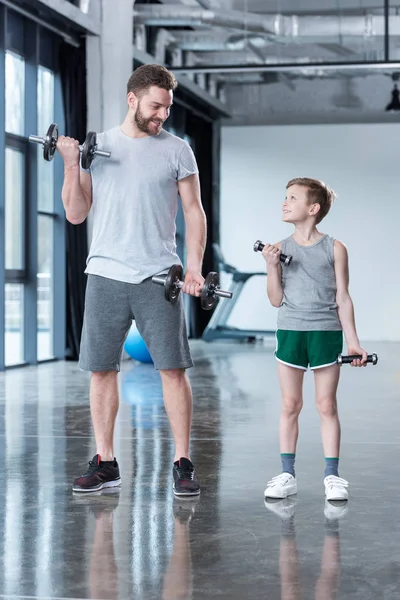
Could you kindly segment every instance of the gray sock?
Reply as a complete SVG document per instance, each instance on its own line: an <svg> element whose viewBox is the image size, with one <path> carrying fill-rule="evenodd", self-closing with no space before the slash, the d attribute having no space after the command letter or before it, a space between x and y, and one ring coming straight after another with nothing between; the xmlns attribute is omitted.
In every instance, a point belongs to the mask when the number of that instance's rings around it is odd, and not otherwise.
<svg viewBox="0 0 400 600"><path fill-rule="evenodd" d="M285 453L281 453L282 471L282 472L286 472L290 474L294 477L295 477L295 470L294 466L295 462L295 454Z"/></svg>
<svg viewBox="0 0 400 600"><path fill-rule="evenodd" d="M339 458L325 458L326 463L324 477L331 476L329 475L339 476L338 469Z"/></svg>

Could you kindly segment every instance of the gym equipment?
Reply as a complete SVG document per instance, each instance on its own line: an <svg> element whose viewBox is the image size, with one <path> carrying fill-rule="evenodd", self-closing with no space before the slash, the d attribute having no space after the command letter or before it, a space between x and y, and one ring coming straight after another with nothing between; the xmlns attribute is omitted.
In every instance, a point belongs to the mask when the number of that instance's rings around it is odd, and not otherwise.
<svg viewBox="0 0 400 600"><path fill-rule="evenodd" d="M286 255L282 253L280 255L280 260L284 265L288 266L291 262L293 257L290 255ZM254 244L253 248L255 252L262 252L262 251L266 245L259 240L257 240Z"/></svg>
<svg viewBox="0 0 400 600"><path fill-rule="evenodd" d="M337 363L340 367L343 364L350 364L353 360L362 359L362 355L350 355L346 356L342 355L339 355L337 359ZM376 365L378 361L378 357L376 353L371 354L373 355L368 355L367 359L367 363L371 363L374 365Z"/></svg>
<svg viewBox="0 0 400 600"><path fill-rule="evenodd" d="M142 363L152 363L153 361L146 345L135 324L133 323L124 344L124 349L127 354L133 359Z"/></svg>
<svg viewBox="0 0 400 600"><path fill-rule="evenodd" d="M184 284L182 280L183 276L183 270L181 265L176 264L171 267L166 275L161 275L153 276L152 282L164 286L165 299L175 305ZM219 297L228 298L232 298L233 292L221 290L219 286L219 275L215 272L210 272L206 277L200 295L202 309L207 310L211 310L218 301Z"/></svg>
<svg viewBox="0 0 400 600"><path fill-rule="evenodd" d="M237 339L252 342L265 337L275 335L275 330L261 330L241 329L233 327L227 325L228 320L239 298L241 292L244 286L249 279L254 276L266 276L266 272L241 272L233 266L226 263L224 257L218 244L213 244L214 253L219 263L219 271L229 274L232 278L229 290L234 297L231 303L222 303L218 305L202 335L202 339L209 342L218 339Z"/></svg>
<svg viewBox="0 0 400 600"><path fill-rule="evenodd" d="M97 148L96 133L94 132L89 132L86 137L84 144L79 146L79 150L81 154L81 164L83 169L89 169L93 160L96 155L108 158L112 155L110 152L103 150ZM29 135L29 141L43 145L43 156L45 160L50 162L54 156L59 135L58 125L54 123L50 125L50 126L45 136L41 137L36 135Z"/></svg>

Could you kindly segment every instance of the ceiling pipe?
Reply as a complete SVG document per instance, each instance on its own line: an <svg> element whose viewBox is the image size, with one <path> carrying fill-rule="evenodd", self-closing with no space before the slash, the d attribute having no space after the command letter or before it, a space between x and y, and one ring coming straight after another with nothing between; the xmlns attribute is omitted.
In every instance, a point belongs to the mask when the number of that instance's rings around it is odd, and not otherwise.
<svg viewBox="0 0 400 600"><path fill-rule="evenodd" d="M323 72L340 72L345 73L350 71L357 72L363 71L382 72L390 72L400 69L400 62L363 61L341 62L305 62L304 60L290 63L257 64L227 65L216 64L214 65L199 65L188 67L176 68L173 72L182 73L215 73L220 74L262 72L297 73L308 74Z"/></svg>
<svg viewBox="0 0 400 600"><path fill-rule="evenodd" d="M348 16L301 16L297 15L285 16L280 14L272 15L259 14L230 10L210 10L188 6L178 5L148 4L137 4L134 9L134 14L136 22L154 26L181 26L204 27L215 26L245 31L249 33L271 34L278 38L304 38L349 37L361 37L365 38L385 35L385 16L376 15ZM390 16L391 35L400 35L400 16L394 15Z"/></svg>

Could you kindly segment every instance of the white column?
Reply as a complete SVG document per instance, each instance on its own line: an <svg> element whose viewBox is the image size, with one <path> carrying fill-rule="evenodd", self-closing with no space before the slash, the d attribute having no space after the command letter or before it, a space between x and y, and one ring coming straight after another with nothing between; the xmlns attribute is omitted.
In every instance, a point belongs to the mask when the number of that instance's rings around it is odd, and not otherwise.
<svg viewBox="0 0 400 600"><path fill-rule="evenodd" d="M109 129L121 123L124 119L127 111L126 94L126 86L133 69L133 12L134 0L103 0L97 0L89 4L89 15L100 23L100 36L87 36L87 80L88 130L99 132ZM89 215L88 225L89 244L91 237L91 215Z"/></svg>

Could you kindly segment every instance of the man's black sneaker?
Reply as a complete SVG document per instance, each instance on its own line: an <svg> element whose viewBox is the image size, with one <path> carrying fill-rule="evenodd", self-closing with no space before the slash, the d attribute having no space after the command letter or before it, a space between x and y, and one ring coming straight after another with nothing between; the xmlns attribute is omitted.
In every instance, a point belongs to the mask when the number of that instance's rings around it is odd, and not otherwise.
<svg viewBox="0 0 400 600"><path fill-rule="evenodd" d="M116 487L121 485L121 481L118 463L114 457L114 461L101 461L101 457L97 453L89 463L89 467L86 473L81 476L74 481L73 488L73 492L95 492L105 488Z"/></svg>
<svg viewBox="0 0 400 600"><path fill-rule="evenodd" d="M178 461L174 462L173 471L173 477L174 481L173 488L174 494L178 496L194 496L200 494L200 487L192 462L186 458L180 458Z"/></svg>

